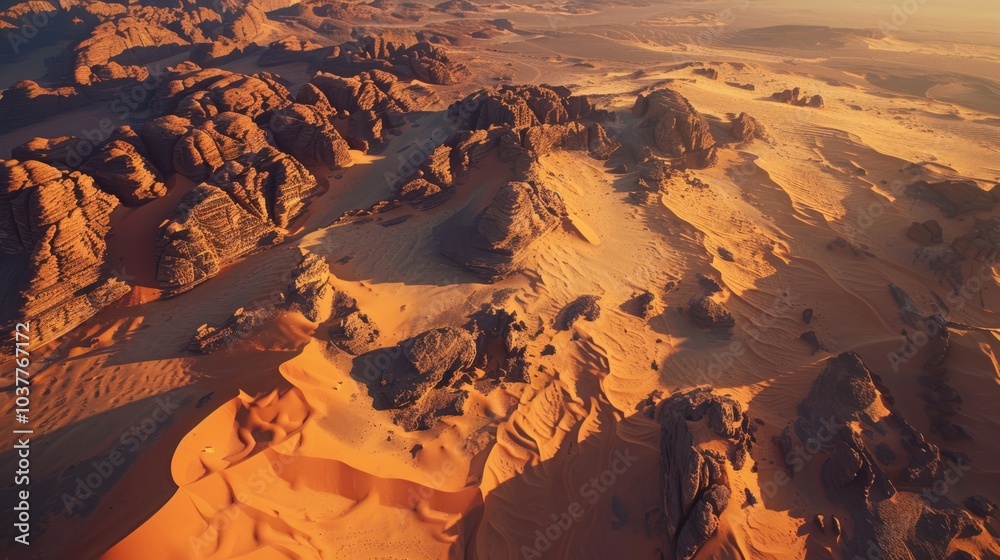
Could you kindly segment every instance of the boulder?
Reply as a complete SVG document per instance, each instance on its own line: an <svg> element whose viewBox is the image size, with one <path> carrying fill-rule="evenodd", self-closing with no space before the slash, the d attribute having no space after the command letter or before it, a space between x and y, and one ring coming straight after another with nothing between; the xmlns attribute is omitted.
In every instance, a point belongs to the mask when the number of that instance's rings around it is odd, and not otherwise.
<svg viewBox="0 0 1000 560"><path fill-rule="evenodd" d="M693 168L703 168L713 165L716 159L716 144L706 119L694 109L688 100L675 91L668 89L662 89L638 97L633 108L633 113L641 119L640 128L648 130L653 144L669 157L682 161L686 165Z"/></svg>

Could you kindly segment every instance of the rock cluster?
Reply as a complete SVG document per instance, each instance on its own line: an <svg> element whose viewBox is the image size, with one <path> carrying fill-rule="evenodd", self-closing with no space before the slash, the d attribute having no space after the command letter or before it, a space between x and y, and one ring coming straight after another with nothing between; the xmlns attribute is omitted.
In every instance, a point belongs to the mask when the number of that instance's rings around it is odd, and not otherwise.
<svg viewBox="0 0 1000 560"><path fill-rule="evenodd" d="M808 96L797 87L793 89L788 89L772 94L771 100L796 106L806 107L823 108L825 104L824 99L819 95Z"/></svg>
<svg viewBox="0 0 1000 560"><path fill-rule="evenodd" d="M674 90L660 89L645 95L640 94L633 107L633 114L641 119L640 128L648 131L653 145L671 158L688 167L703 168L713 165L717 158L715 141L705 118L695 110L688 100Z"/></svg>
<svg viewBox="0 0 1000 560"><path fill-rule="evenodd" d="M429 84L448 85L459 83L470 76L470 72L462 65L454 62L440 49L426 42L419 42L409 46L387 40L382 37L366 36L357 40L344 43L333 48L326 58L319 62L321 70L340 75L352 75L375 70L391 73L406 81L415 79Z"/></svg>
<svg viewBox="0 0 1000 560"><path fill-rule="evenodd" d="M913 222L907 233L909 238L923 245L930 245L943 242L943 231L939 223L935 220L929 220L922 223L918 222Z"/></svg>
<svg viewBox="0 0 1000 560"><path fill-rule="evenodd" d="M596 321L600 315L600 307L598 303L600 297L592 295L584 295L570 302L561 312L558 326L559 330L569 330L581 318L591 322Z"/></svg>
<svg viewBox="0 0 1000 560"><path fill-rule="evenodd" d="M573 96L568 88L557 86L505 85L476 92L449 106L449 118L466 130L483 130L498 126L520 129L541 125L556 125L587 119L598 121L610 117L607 111L596 108L586 96Z"/></svg>
<svg viewBox="0 0 1000 560"><path fill-rule="evenodd" d="M694 557L700 548L717 532L720 517L729 504L732 492L727 475L727 466L739 471L743 468L752 445L753 428L740 403L728 396L718 395L710 388L699 388L672 396L656 405L655 416L660 426L660 492L666 528L666 539L674 553L670 557L687 560ZM727 451L705 450L698 446L689 424L704 422L708 431L719 440Z"/></svg>
<svg viewBox="0 0 1000 560"><path fill-rule="evenodd" d="M885 437L889 430L895 430L910 462L899 472L900 481L910 485L930 485L945 475L946 466L940 451L904 420L900 412L892 408L893 400L878 378L871 373L856 353L849 352L830 359L798 409L799 417L794 423L794 433L803 444L819 451L825 457L821 471L822 481L828 495L838 501L851 517L851 532L842 535L845 556L865 554L874 547L887 557L908 557L917 550L920 557L943 558L954 539L974 536L982 532L982 527L966 512L950 503L925 500L917 493L898 490L870 450L854 424L858 423ZM792 473L801 468L791 450L797 446L787 428L778 439ZM876 454L886 460L894 460L895 451L883 449Z"/></svg>
<svg viewBox="0 0 1000 560"><path fill-rule="evenodd" d="M4 320L31 320L33 343L49 341L86 320L130 291L130 287L111 274L106 264L107 236L110 230L110 214L119 203L116 199L98 189L91 177L79 172L64 173L42 162L8 160L0 162L0 252L13 257L14 266L20 267L19 280L3 287L15 292L16 306L11 310L4 309Z"/></svg>

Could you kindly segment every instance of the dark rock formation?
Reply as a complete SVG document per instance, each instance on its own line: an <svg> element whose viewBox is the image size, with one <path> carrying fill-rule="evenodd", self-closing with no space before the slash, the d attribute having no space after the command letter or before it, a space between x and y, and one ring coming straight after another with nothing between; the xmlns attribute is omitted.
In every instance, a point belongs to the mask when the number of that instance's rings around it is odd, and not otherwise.
<svg viewBox="0 0 1000 560"><path fill-rule="evenodd" d="M735 326L735 320L724 304L716 300L716 294L721 293L721 287L709 279L702 277L705 281L701 282L700 288L689 300L688 305L690 318L698 326L718 333L730 333Z"/></svg>
<svg viewBox="0 0 1000 560"><path fill-rule="evenodd" d="M193 352L204 354L225 350L234 344L245 340L276 320L281 312L289 311L301 313L307 320L317 323L325 320L330 313L330 303L333 289L330 283L331 274L323 258L307 251L300 262L292 269L291 278L286 295L273 304L248 309L240 308L220 327L212 327L206 324L199 327L195 335L188 344L187 349Z"/></svg>
<svg viewBox="0 0 1000 560"><path fill-rule="evenodd" d="M929 183L925 181L918 181L907 186L904 192L908 196L920 200L926 201L939 207L947 216L952 217L974 211L988 211L992 209L995 201L989 192L981 188L974 180L948 180L934 183Z"/></svg>
<svg viewBox="0 0 1000 560"><path fill-rule="evenodd" d="M1000 510L997 505L985 496L979 495L975 495L966 498L963 503L967 509L976 515L984 518L988 518L996 515Z"/></svg>
<svg viewBox="0 0 1000 560"><path fill-rule="evenodd" d="M465 330L449 327L424 332L411 339L402 342L396 346L399 357L389 366L382 371L376 390L381 405L387 408L400 408L414 403L432 389L448 383L457 372L467 370L472 367L476 357L476 347L474 338Z"/></svg>
<svg viewBox="0 0 1000 560"><path fill-rule="evenodd" d="M819 341L818 336L814 331L808 331L800 334L800 339L804 341L810 347L812 354L815 354L821 350L826 350L825 346Z"/></svg>
<svg viewBox="0 0 1000 560"><path fill-rule="evenodd" d="M597 110L585 96L572 96L568 88L530 85L505 85L499 87L481 90L450 106L448 114L450 119L454 121L461 127L468 130L487 129L493 126L503 126L519 129L548 124L549 125L563 124L587 118L598 120L608 117L607 111Z"/></svg>
<svg viewBox="0 0 1000 560"><path fill-rule="evenodd" d="M509 312L499 307L488 307L473 315L473 329L477 334L478 357L476 365L485 369L489 384L481 383L477 385L488 391L493 386L497 386L502 382L525 383L530 381L529 366L527 355L528 329L526 324L519 319L516 312ZM490 369L493 363L498 367Z"/></svg>
<svg viewBox="0 0 1000 560"><path fill-rule="evenodd" d="M661 89L646 95L639 95L633 108L633 113L642 119L641 128L650 130L652 143L669 157L683 162L686 166L694 168L704 168L714 164L717 156L715 152L716 144L705 118L695 110L688 100L675 91L668 89Z"/></svg>
<svg viewBox="0 0 1000 560"><path fill-rule="evenodd" d="M817 108L823 108L825 104L824 99L818 95L809 96L805 94L798 88L789 89L774 93L771 97L772 101L798 106L805 106Z"/></svg>
<svg viewBox="0 0 1000 560"><path fill-rule="evenodd" d="M494 281L511 275L517 272L529 246L547 233L558 227L566 212L564 204L558 194L536 185L522 182L511 182L501 189L486 209L477 216L472 227L463 227L457 224L447 223L436 234L441 253L486 281Z"/></svg>
<svg viewBox="0 0 1000 560"><path fill-rule="evenodd" d="M329 332L332 342L338 347L349 354L358 355L371 351L377 346L380 332L374 322L365 314L358 311L354 311L344 317L334 326L330 328Z"/></svg>
<svg viewBox="0 0 1000 560"><path fill-rule="evenodd" d="M751 425L740 404L730 397L717 395L709 388L701 388L675 395L657 405L655 415L661 427L660 489L667 534L666 539L674 553L670 557L687 560L694 557L701 546L716 533L720 516L729 504L731 493L726 467L727 460L735 470L742 470L750 450L752 433ZM717 451L701 450L696 444L688 422L704 422L709 431L723 441L727 450L725 455Z"/></svg>
<svg viewBox="0 0 1000 560"><path fill-rule="evenodd" d="M585 295L579 297L571 302L562 310L560 320L558 326L559 330L569 330L581 318L591 322L596 321L600 315L600 307L598 303L600 297L592 295Z"/></svg>
<svg viewBox="0 0 1000 560"><path fill-rule="evenodd" d="M953 540L976 535L983 530L967 513L941 500L925 500L918 493L898 490L876 461L854 423L858 422L881 434L887 434L889 429L896 430L910 463L897 476L906 484L932 484L944 474L940 453L896 411L891 409L892 401L886 390L855 353L849 352L830 359L798 409L799 417L794 423L796 436L810 449L818 449L823 458L821 477L828 496L838 501L851 517L851 532L842 534L843 556L866 555L873 550L888 558L944 558ZM877 449L876 454L882 462L891 462L896 458L891 449Z"/></svg>
<svg viewBox="0 0 1000 560"><path fill-rule="evenodd" d="M939 223L935 220L929 220L922 223L914 222L906 234L909 238L923 245L929 245L943 242L943 231Z"/></svg>
<svg viewBox="0 0 1000 560"><path fill-rule="evenodd" d="M985 263L995 261L1000 254L1000 218L993 217L988 219L977 219L969 232L955 239L952 243L953 250L959 255L966 258Z"/></svg>

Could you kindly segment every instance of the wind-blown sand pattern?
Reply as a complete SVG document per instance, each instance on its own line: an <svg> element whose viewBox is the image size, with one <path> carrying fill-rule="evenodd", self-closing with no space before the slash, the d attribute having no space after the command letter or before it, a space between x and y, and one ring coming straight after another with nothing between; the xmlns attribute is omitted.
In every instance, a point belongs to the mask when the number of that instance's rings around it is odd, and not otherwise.
<svg viewBox="0 0 1000 560"><path fill-rule="evenodd" d="M30 531L9 521L5 557L135 559L846 559L1000 559L1000 267L1000 11L990 1L808 4L794 1L432 3L257 0L244 3L198 2L14 2L0 12L0 318L14 343L16 323L30 324L30 479L0 488L7 512L30 490ZM20 385L10 373L0 399L14 430ZM0 454L0 471L13 475L20 459L12 435ZM23 366L5 349L4 373Z"/></svg>

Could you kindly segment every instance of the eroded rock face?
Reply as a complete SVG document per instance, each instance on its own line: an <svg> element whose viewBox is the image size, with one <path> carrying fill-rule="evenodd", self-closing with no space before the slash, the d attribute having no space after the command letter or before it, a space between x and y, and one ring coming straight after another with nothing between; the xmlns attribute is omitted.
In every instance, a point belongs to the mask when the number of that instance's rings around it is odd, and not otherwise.
<svg viewBox="0 0 1000 560"><path fill-rule="evenodd" d="M445 85L456 84L469 77L470 73L463 65L453 62L443 51L426 42L419 42L408 47L401 43L390 41L382 37L367 36L355 41L347 42L335 47L328 57L321 62L321 67L325 70L342 75L348 75L375 70L391 73L405 80L416 79L430 84Z"/></svg>
<svg viewBox="0 0 1000 560"><path fill-rule="evenodd" d="M334 169L344 168L352 163L348 145L331 123L331 115L313 106L295 103L273 113L269 124L279 148L287 152L304 164L324 164Z"/></svg>
<svg viewBox="0 0 1000 560"><path fill-rule="evenodd" d="M165 195L167 191L159 172L149 159L145 146L131 127L123 126L115 132L110 140L80 166L80 171L92 176L101 189L115 196L125 205L136 206Z"/></svg>
<svg viewBox="0 0 1000 560"><path fill-rule="evenodd" d="M521 182L511 182L502 188L490 204L476 219L473 228L466 228L455 225L445 228L436 235L442 253L484 280L493 281L506 277L518 271L526 249L539 238L558 227L566 212L564 203L557 194L543 187Z"/></svg>
<svg viewBox="0 0 1000 560"><path fill-rule="evenodd" d="M712 279L699 275L699 290L689 299L688 306L689 316L694 323L700 327L711 331L725 334L730 333L735 326L735 320L724 304L717 300L721 297L722 289L720 285Z"/></svg>
<svg viewBox="0 0 1000 560"><path fill-rule="evenodd" d="M668 89L662 89L638 97L633 108L633 113L642 119L641 127L650 130L653 144L672 158L682 160L687 166L695 168L706 168L716 161L716 144L705 118L695 110L688 100L675 91Z"/></svg>
<svg viewBox="0 0 1000 560"><path fill-rule="evenodd" d="M601 119L607 116L608 112L595 109L587 98L582 96L572 96L568 88L527 85L505 85L476 92L449 107L449 117L461 127L469 130L487 129L493 126L505 126L518 129L542 125L564 124L585 118Z"/></svg>
<svg viewBox="0 0 1000 560"><path fill-rule="evenodd" d="M235 199L218 187L203 183L185 196L167 223L161 227L157 247L157 280L164 289L173 292L184 291L218 273L223 265L259 249L281 242L283 236L274 225L236 203Z"/></svg>
<svg viewBox="0 0 1000 560"><path fill-rule="evenodd" d="M952 243L953 250L963 257L984 263L994 262L1000 254L1000 218L993 217L985 220L977 219L969 232L955 239Z"/></svg>
<svg viewBox="0 0 1000 560"><path fill-rule="evenodd" d="M559 326L560 330L570 330L576 322L581 319L591 322L596 321L600 316L599 296L585 295L574 300L567 305L562 312L561 321Z"/></svg>
<svg viewBox="0 0 1000 560"><path fill-rule="evenodd" d="M119 203L116 199L98 189L90 176L77 172L65 174L42 162L0 161L0 250L9 255L20 255L24 267L18 286L5 286L5 290L16 290L16 310L3 320L28 319L32 325L32 342L37 343L49 341L86 320L130 291L130 287L112 276L106 265L107 236L110 229L110 214Z"/></svg>
<svg viewBox="0 0 1000 560"><path fill-rule="evenodd" d="M162 115L169 114L194 120L197 124L201 119L209 119L225 112L238 113L253 119L266 115L270 112L287 106L292 103L291 95L285 87L279 83L276 76L268 73L249 75L213 68L203 69L193 62L185 62L169 69L153 94L150 105L155 114Z"/></svg>
<svg viewBox="0 0 1000 560"><path fill-rule="evenodd" d="M758 120L744 112L733 120L730 126L730 132L739 144L744 145L751 142L755 139L768 140L770 137L765 128Z"/></svg>
<svg viewBox="0 0 1000 560"><path fill-rule="evenodd" d="M742 470L751 447L752 427L739 402L730 397L715 394L711 388L699 388L688 392L676 394L657 405L655 415L661 428L660 489L667 534L666 539L674 552L673 557L687 560L693 558L702 545L716 533L720 516L729 504L731 492L726 469L728 463L734 470ZM726 453L704 449L696 445L694 436L689 428L689 422L704 422L711 433L724 442Z"/></svg>

